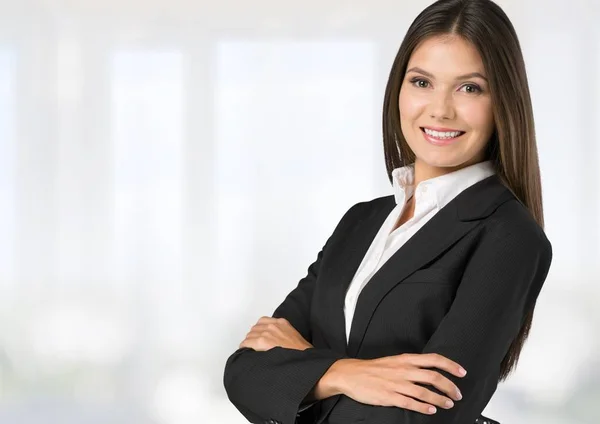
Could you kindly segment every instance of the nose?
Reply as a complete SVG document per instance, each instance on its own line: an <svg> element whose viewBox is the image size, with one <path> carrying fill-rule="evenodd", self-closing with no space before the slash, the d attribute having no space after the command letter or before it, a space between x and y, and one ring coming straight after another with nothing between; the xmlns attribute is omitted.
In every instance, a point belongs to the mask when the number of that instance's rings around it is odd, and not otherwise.
<svg viewBox="0 0 600 424"><path fill-rule="evenodd" d="M455 112L453 103L452 94L444 92L439 92L433 96L431 101L430 108L430 114L431 118L449 120L455 118Z"/></svg>

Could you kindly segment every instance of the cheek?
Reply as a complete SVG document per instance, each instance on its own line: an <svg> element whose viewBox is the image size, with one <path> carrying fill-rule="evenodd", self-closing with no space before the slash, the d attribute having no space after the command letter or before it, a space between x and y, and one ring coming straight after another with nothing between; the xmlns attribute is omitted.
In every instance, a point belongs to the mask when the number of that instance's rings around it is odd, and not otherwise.
<svg viewBox="0 0 600 424"><path fill-rule="evenodd" d="M493 130L493 113L490 102L469 102L462 105L460 113L463 119L472 130L482 132L487 134Z"/></svg>
<svg viewBox="0 0 600 424"><path fill-rule="evenodd" d="M403 121L416 119L420 115L420 111L423 110L424 105L424 101L420 98L411 94L409 90L401 90L399 96L399 103L400 117Z"/></svg>

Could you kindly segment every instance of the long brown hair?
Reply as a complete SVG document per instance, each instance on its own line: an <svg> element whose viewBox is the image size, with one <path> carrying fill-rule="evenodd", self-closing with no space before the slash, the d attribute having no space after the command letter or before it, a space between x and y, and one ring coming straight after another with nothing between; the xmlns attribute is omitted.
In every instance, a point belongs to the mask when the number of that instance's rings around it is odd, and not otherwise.
<svg viewBox="0 0 600 424"><path fill-rule="evenodd" d="M490 0L439 0L422 11L410 26L393 63L386 89L383 108L383 138L385 159L389 179L393 169L413 163L416 158L401 131L398 98L408 63L414 49L429 37L444 35L460 36L475 46L481 56L489 82L495 125L495 129L486 149L486 159L492 160L498 175L504 183L526 207L540 226L544 227L541 184L533 114L524 61L518 37L509 19L500 7ZM501 364L499 381L505 380L517 364L521 351L530 331L535 306L535 302L530 307L519 333L512 343Z"/></svg>

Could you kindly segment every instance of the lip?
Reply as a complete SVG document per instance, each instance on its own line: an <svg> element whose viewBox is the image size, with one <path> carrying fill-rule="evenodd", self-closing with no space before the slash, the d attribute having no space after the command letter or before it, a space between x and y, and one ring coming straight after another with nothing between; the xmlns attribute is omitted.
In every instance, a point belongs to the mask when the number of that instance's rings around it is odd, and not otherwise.
<svg viewBox="0 0 600 424"><path fill-rule="evenodd" d="M421 134L422 132L423 136L427 142L433 145L440 146L444 146L453 144L460 140L462 138L461 137L466 133L461 131L462 134L454 138L445 140L437 139L428 135L422 128L421 130ZM427 129L431 129L430 127L426 127Z"/></svg>
<svg viewBox="0 0 600 424"><path fill-rule="evenodd" d="M456 129L449 128L437 127L423 126L425 127L420 127L421 129L426 128L430 130L441 132L456 132L456 131L465 133L463 131Z"/></svg>

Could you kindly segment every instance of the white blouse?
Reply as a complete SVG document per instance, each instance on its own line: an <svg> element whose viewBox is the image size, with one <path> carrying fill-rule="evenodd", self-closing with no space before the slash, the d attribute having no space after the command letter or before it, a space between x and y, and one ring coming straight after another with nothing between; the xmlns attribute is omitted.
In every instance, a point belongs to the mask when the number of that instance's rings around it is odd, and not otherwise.
<svg viewBox="0 0 600 424"><path fill-rule="evenodd" d="M441 209L460 193L472 185L494 174L495 170L491 161L484 161L447 174L423 181L414 190L414 164L394 169L392 173L393 187L396 202L396 206L390 213L375 237L357 271L346 293L344 308L347 341L349 337L353 317L359 295L376 271L427 222ZM392 229L402 214L406 203L414 195L415 197L415 208L413 217L394 231Z"/></svg>

